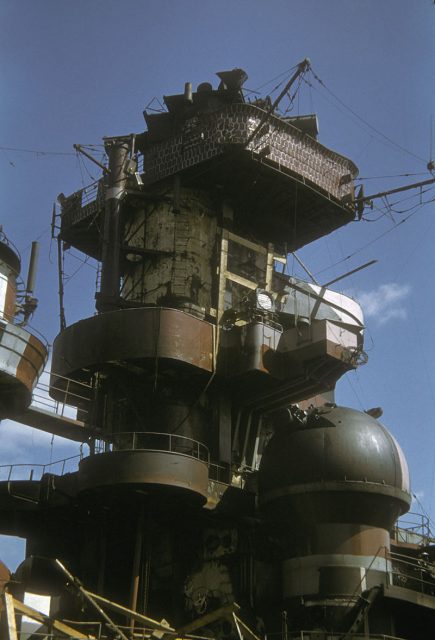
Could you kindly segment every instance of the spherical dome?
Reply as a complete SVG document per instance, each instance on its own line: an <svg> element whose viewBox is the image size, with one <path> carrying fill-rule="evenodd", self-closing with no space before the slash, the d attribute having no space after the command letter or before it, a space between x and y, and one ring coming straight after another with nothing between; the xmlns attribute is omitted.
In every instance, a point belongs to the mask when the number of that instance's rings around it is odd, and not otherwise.
<svg viewBox="0 0 435 640"><path fill-rule="evenodd" d="M267 506L278 501L282 505L294 501L297 496L317 495L328 513L325 500L326 494L335 496L334 507L338 518L345 516L344 509L350 510L356 494L360 496L356 503L359 510L372 510L375 496L384 496L393 508L389 518L393 518L408 510L410 503L409 472L405 458L397 442L384 426L366 413L333 405L323 407L312 412L304 423L294 422L280 428L270 441L263 454L259 475L260 503ZM347 494L346 501L338 496Z"/></svg>

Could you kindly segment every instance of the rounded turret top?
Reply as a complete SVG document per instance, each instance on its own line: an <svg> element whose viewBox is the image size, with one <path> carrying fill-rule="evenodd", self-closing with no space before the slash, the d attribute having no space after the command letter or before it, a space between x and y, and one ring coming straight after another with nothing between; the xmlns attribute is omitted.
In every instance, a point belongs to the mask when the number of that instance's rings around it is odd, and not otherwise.
<svg viewBox="0 0 435 640"><path fill-rule="evenodd" d="M322 407L310 414L304 424L291 424L279 431L272 439L265 450L261 467L262 487L268 490L279 486L304 484L322 481L359 481L383 484L409 493L409 475L406 460L397 442L383 425L366 413L343 407Z"/></svg>
<svg viewBox="0 0 435 640"><path fill-rule="evenodd" d="M408 468L404 455L395 439L383 425L366 413L333 405L316 409L303 421L295 420L279 428L268 444L263 455L259 474L260 498L263 505L274 505L294 502L296 496L312 496L334 497L335 510L340 512L340 500L343 507L349 508L349 497L357 492L365 503L369 493L372 500L377 496L382 496L401 513L407 511L411 500ZM345 494L346 500L341 499Z"/></svg>

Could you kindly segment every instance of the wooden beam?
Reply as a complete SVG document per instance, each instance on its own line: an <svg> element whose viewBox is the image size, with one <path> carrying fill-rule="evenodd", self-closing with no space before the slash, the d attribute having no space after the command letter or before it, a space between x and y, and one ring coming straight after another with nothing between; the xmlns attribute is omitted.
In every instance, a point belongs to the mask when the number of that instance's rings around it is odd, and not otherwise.
<svg viewBox="0 0 435 640"><path fill-rule="evenodd" d="M92 592L85 590L88 595L89 596L109 609L142 623L146 626L153 629L164 632L170 632L174 633L175 629L170 626L166 621L159 622L121 605Z"/></svg>
<svg viewBox="0 0 435 640"><path fill-rule="evenodd" d="M93 636L84 634L58 620L53 619L18 600L9 594L5 593L4 595L6 603L6 607L12 607L12 614L11 618L15 621L15 611L25 615L35 621L52 628L67 636L80 640L90 640ZM18 636L11 635L11 631L9 640L18 640ZM10 615L8 609L8 624L9 622Z"/></svg>
<svg viewBox="0 0 435 640"><path fill-rule="evenodd" d="M233 616L236 625L239 631L240 635L248 640L261 640L241 619L234 613Z"/></svg>
<svg viewBox="0 0 435 640"><path fill-rule="evenodd" d="M228 238L229 240L246 247L249 248L258 253L267 254L267 249L262 245L253 242L243 237L237 235L231 232L228 232Z"/></svg>
<svg viewBox="0 0 435 640"><path fill-rule="evenodd" d="M223 618L227 619L232 617L234 613L240 611L240 606L236 603L222 607L205 615L198 618L178 629L177 632L180 635L188 634L209 624Z"/></svg>
<svg viewBox="0 0 435 640"><path fill-rule="evenodd" d="M228 259L228 231L222 228L221 249L220 253L219 274L219 289L218 294L217 317L217 323L219 324L222 315L224 311L224 306L226 283L226 274Z"/></svg>
<svg viewBox="0 0 435 640"><path fill-rule="evenodd" d="M9 593L4 593L3 596L6 615L6 623L8 634L8 640L18 640L17 630L16 626L15 613L13 601L13 597Z"/></svg>
<svg viewBox="0 0 435 640"><path fill-rule="evenodd" d="M225 277L229 280L241 285L252 290L254 290L258 288L258 283L228 271L225 272Z"/></svg>
<svg viewBox="0 0 435 640"><path fill-rule="evenodd" d="M266 278L265 287L266 291L270 292L272 291L273 277L274 250L274 247L272 243L269 243L268 246L267 256L266 273Z"/></svg>

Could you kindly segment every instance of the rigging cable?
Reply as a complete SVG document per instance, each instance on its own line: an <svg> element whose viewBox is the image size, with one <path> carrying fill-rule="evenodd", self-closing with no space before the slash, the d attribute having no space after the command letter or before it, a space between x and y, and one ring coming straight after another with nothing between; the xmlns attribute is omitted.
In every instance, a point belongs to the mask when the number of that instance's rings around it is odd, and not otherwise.
<svg viewBox="0 0 435 640"><path fill-rule="evenodd" d="M38 155L45 155L68 156L73 156L76 154L73 152L64 152L56 151L42 150L28 149L9 147L0 146L0 150L14 152L30 153Z"/></svg>
<svg viewBox="0 0 435 640"><path fill-rule="evenodd" d="M401 177L426 176L428 172L419 172L417 173L406 173L391 175L375 176L365 177L361 177L355 178L355 181L364 181L376 179L380 179L393 178Z"/></svg>
<svg viewBox="0 0 435 640"><path fill-rule="evenodd" d="M298 65L295 65L290 68L279 74L261 85L253 91L258 92L265 87L275 81L283 77L284 76L286 77L297 68ZM276 90L276 86L271 92L271 93ZM283 81L277 86L281 86L281 85L284 81L283 79Z"/></svg>
<svg viewBox="0 0 435 640"><path fill-rule="evenodd" d="M398 227L406 222L412 217L422 208L427 204L431 202L435 201L435 199L416 205L415 209L407 216L393 226L382 233L350 254L342 259L329 266L322 269L316 272L316 276L350 259L385 236L398 228Z"/></svg>
<svg viewBox="0 0 435 640"><path fill-rule="evenodd" d="M84 259L74 253L70 250L69 250L67 255L82 263L82 266L86 265L95 270L96 272L98 269L98 267L92 264L90 261L92 258L88 256Z"/></svg>
<svg viewBox="0 0 435 640"><path fill-rule="evenodd" d="M81 153L77 150L76 152L79 169L81 174L82 182L83 189L85 189L87 185L85 185L84 175L83 170L84 170L91 179L93 182L93 184L98 183L98 181L90 172L85 163Z"/></svg>
<svg viewBox="0 0 435 640"><path fill-rule="evenodd" d="M426 160L403 147L399 144L393 140L377 129L363 118L350 107L344 103L341 99L332 92L310 66L309 70L312 74L315 79L332 97L355 117L367 127L377 134L379 136L389 143L393 145L400 150L425 163L426 166Z"/></svg>
<svg viewBox="0 0 435 640"><path fill-rule="evenodd" d="M348 374L345 378L349 385L360 407L361 411L365 411L363 403L352 382L349 375Z"/></svg>
<svg viewBox="0 0 435 640"><path fill-rule="evenodd" d="M412 492L412 496L419 506L424 515L427 519L430 526L430 533L432 536L432 528L434 524L432 520L427 511L418 497L416 493Z"/></svg>

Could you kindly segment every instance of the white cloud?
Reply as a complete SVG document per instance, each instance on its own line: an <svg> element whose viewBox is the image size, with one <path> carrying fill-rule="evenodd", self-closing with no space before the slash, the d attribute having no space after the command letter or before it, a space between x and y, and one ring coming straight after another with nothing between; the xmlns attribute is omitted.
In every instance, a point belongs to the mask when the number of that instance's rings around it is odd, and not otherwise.
<svg viewBox="0 0 435 640"><path fill-rule="evenodd" d="M356 297L363 310L365 316L373 318L378 324L382 325L393 319L406 319L407 315L407 311L405 305L405 301L411 290L407 284L390 283L380 285L375 289L371 291L358 293Z"/></svg>

